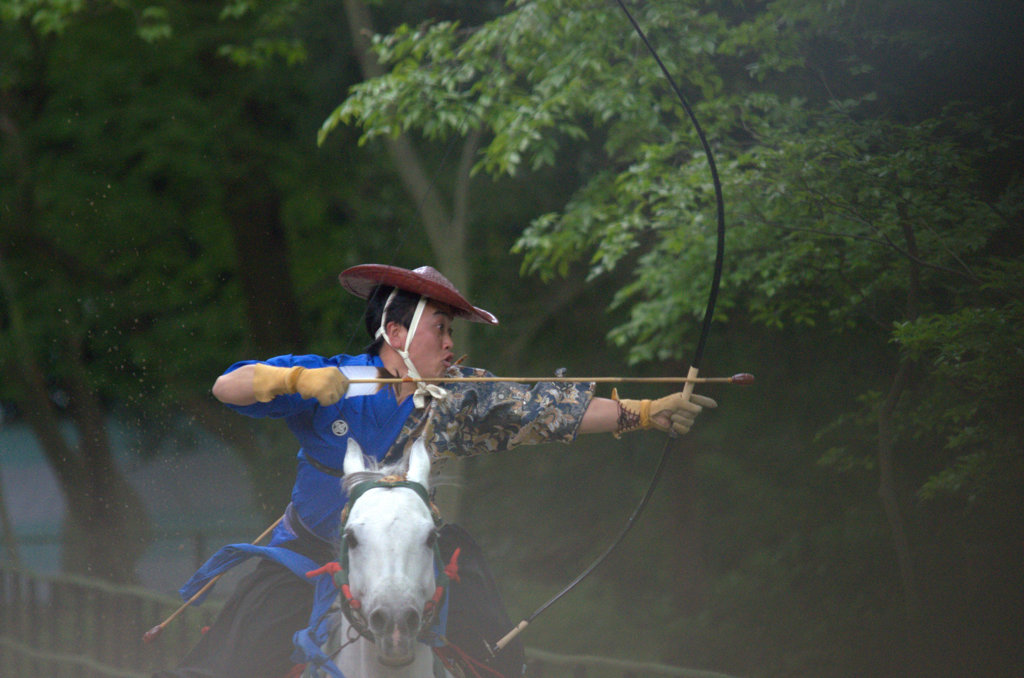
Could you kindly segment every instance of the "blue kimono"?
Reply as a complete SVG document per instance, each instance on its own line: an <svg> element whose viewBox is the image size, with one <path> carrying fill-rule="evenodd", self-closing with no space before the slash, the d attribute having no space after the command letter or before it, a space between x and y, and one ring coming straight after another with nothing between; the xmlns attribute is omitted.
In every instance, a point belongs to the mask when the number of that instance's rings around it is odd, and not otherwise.
<svg viewBox="0 0 1024 678"><path fill-rule="evenodd" d="M276 396L271 402L229 407L248 416L284 419L300 444L297 473L285 519L275 528L268 546L235 544L224 547L210 558L179 592L187 600L209 580L253 555L283 565L300 578L332 557L311 554L331 553L339 541L340 515L347 499L340 482L348 438L353 437L366 454L378 460L398 460L411 440L425 432L434 461L506 450L523 444L574 441L581 419L593 396L593 384L563 384L471 383L445 384L449 396L443 400L432 400L425 409L415 410L412 397L397 403L393 389L383 388L365 395L354 395L352 389L338 403L326 407L296 394ZM322 613L335 595L329 575L309 582L317 588L310 628L295 633L296 659L322 665L326 659L317 648L323 637ZM280 367L383 366L378 356L365 354L353 356L282 355L263 362ZM251 654L276 652L270 644L262 643L250 648L220 648L220 652ZM452 367L448 376L491 376L485 371L472 368ZM209 648L197 653L195 663L207 663L217 650ZM228 368L228 372L257 361L242 361ZM169 675L194 675L187 669Z"/></svg>
<svg viewBox="0 0 1024 678"><path fill-rule="evenodd" d="M348 397L331 406L323 407L314 399L304 399L297 394L279 396L270 402L230 408L251 417L283 418L300 444L297 473L291 496L292 508L305 527L319 537L333 544L338 542L339 517L347 499L340 486L340 475L349 437L354 437L366 455L381 461L387 454L413 409L411 397L399 405L391 388L382 388L372 395ZM383 367L379 357L364 354L355 356L339 355L329 358L313 355L284 355L265 361L269 365L286 367L299 366L310 368L353 365ZM285 521L274 532L270 544L277 545L290 541L296 537ZM231 366L228 372L257 361L243 361Z"/></svg>

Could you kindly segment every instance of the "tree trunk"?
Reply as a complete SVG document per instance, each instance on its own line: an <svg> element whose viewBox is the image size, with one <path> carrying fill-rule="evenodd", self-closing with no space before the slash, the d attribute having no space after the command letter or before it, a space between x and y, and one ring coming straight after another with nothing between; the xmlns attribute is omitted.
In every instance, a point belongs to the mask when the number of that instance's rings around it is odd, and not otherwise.
<svg viewBox="0 0 1024 678"><path fill-rule="evenodd" d="M3 532L3 546L6 559L15 567L20 567L21 561L17 536L14 531L3 492L3 482L2 465L0 465L0 528Z"/></svg>
<svg viewBox="0 0 1024 678"><path fill-rule="evenodd" d="M898 403L904 391L910 384L912 364L902 359L892 381L888 395L878 410L878 438L879 494L889 527L895 551L904 598L906 621L906 646L903 655L908 675L923 675L927 662L922 653L922 626L919 590L910 546L900 505L895 470L895 438L894 417ZM907 253L908 283L906 305L906 321L917 319L920 284L920 258L913 227L905 211L901 209L900 216Z"/></svg>
<svg viewBox="0 0 1024 678"><path fill-rule="evenodd" d="M878 431L879 495L888 524L898 565L901 585L904 593L904 601L907 624L907 648L912 649L920 646L920 609L918 589L911 551L899 503L897 484L895 479L893 414L908 380L909 366L905 362L899 366L888 395L878 411ZM911 665L915 660L907 653L903 653Z"/></svg>
<svg viewBox="0 0 1024 678"><path fill-rule="evenodd" d="M18 379L25 392L23 412L35 435L66 500L65 528L62 561L64 570L108 579L115 582L128 583L135 581L134 567L148 544L149 523L143 504L117 467L111 450L102 408L96 394L87 381L76 344L72 342L62 357L72 374L67 384L72 418L78 434L78 444L72 446L60 432L60 418L50 397L43 374L30 347L19 302L0 253L0 288L8 309L12 344L12 358L6 362L6 372Z"/></svg>
<svg viewBox="0 0 1024 678"><path fill-rule="evenodd" d="M463 144L456 172L451 211L447 209L438 193L437 184L425 169L422 161L411 140L406 134L386 140L388 150L407 193L419 214L438 268L466 297L471 299L471 278L470 263L467 256L470 172L481 135L480 130L472 130ZM385 74L371 49L370 37L374 32L371 16L365 3L358 0L344 0L344 5L354 46L364 77L368 79ZM445 470L453 482L439 489L437 503L446 517L453 521L458 519L462 497L461 480L464 476L462 459L449 462ZM460 335L459 352L469 353L471 349L470 333L467 328Z"/></svg>
<svg viewBox="0 0 1024 678"><path fill-rule="evenodd" d="M289 250L280 213L280 199L268 178L255 171L239 177L226 187L226 210L230 222L237 262L239 280L243 290L246 307L248 350L253 358L265 358L289 352L306 343L291 275Z"/></svg>
<svg viewBox="0 0 1024 678"><path fill-rule="evenodd" d="M236 453L245 465L248 478L253 488L253 503L268 523L280 516L289 499L289 494L294 482L295 466L294 458L295 442L291 434L281 427L279 420L255 420L240 416L211 397L197 397L194 393L185 395L179 403L185 413L199 422L202 428L222 441ZM177 389L186 394L188 389Z"/></svg>
<svg viewBox="0 0 1024 678"><path fill-rule="evenodd" d="M72 375L66 387L70 397L70 411L78 433L78 443L73 447L60 432L61 419L51 398L44 374L35 357L15 285L6 267L4 253L0 247L0 296L6 304L11 347L3 355L3 372L21 384L24 395L20 408L33 431L66 500L65 526L62 559L65 570L102 577L117 582L133 582L136 563L149 543L149 523L143 504L116 465L106 431L105 413L85 374L77 344L64 345L62 359ZM5 231L31 236L35 231L35 193L31 159L26 156L20 129L11 109L19 107L6 98L0 101L0 128L17 172L17 201L4 213ZM23 108L38 109L49 94L41 85L28 92L20 103ZM36 56L39 73L45 73L46 57L41 48Z"/></svg>

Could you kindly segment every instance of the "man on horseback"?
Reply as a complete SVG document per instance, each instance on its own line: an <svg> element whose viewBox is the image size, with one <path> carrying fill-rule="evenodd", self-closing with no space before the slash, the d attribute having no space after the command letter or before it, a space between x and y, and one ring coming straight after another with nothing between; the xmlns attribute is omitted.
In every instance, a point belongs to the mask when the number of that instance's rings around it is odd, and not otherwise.
<svg viewBox="0 0 1024 678"><path fill-rule="evenodd" d="M238 584L215 623L175 670L156 674L162 678L221 678L232 676L280 678L291 667L293 633L307 626L313 605L310 585L300 577L293 559L321 564L335 559L341 511L347 499L339 484L348 438L354 438L367 455L383 461L400 460L414 439L423 437L437 464L447 459L510 449L519 445L573 441L579 433L620 433L653 427L673 434L685 434L703 408L716 406L711 398L676 393L654 401L594 397L593 383L429 382L421 380L493 376L483 370L457 365L453 359L452 323L457 318L496 326L496 316L469 303L450 281L429 265L412 270L370 263L348 269L338 276L344 289L368 301L364 318L372 342L360 355L283 355L264 361L244 361L231 366L213 385L214 397L247 416L283 418L299 440L298 469L291 500L255 570ZM444 526L441 539L447 557L458 545L463 584L452 587L447 637L469 654L483 657L485 648L511 626L497 595L497 589L475 543L458 526ZM517 640L500 653L491 666L507 678L518 678L523 668L523 651ZM387 387L350 385L348 374L358 369L405 380ZM202 574L204 582L217 572L209 569Z"/></svg>

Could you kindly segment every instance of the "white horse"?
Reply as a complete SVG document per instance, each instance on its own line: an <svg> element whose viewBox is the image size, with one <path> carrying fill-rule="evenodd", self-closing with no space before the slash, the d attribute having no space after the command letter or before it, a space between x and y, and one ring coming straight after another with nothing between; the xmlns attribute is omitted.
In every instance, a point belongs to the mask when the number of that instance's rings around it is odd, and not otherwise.
<svg viewBox="0 0 1024 678"><path fill-rule="evenodd" d="M342 518L341 575L335 579L343 584L339 601L344 615L328 643L333 661L347 678L431 678L434 674L434 657L431 646L419 640L434 621L442 603L446 576L435 578L435 564L440 557L436 547L438 536L435 514L428 497L430 456L423 442L418 440L412 445L405 474L395 467L378 469L372 460L367 460L358 445L350 438L344 462L344 488L349 495L349 501Z"/></svg>

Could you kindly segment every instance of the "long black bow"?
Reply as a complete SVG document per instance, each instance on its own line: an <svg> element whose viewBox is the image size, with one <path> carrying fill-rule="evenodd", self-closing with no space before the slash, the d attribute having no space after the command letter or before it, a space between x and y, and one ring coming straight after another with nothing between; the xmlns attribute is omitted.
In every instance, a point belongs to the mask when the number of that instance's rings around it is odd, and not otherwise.
<svg viewBox="0 0 1024 678"><path fill-rule="evenodd" d="M705 134L692 109L651 43L622 0L616 1L660 68L690 119L700 139L707 158L715 192L717 209L717 246L713 275L696 350L687 377L692 380L697 378L709 335L720 284L724 260L725 224L724 198L714 156ZM497 652L501 650L536 618L575 587L605 560L618 546L637 521L654 493L667 461L674 437L670 435L666 440L659 462L647 489L620 532L607 549L569 584L520 623L494 645L492 651ZM695 382L689 381L684 385L683 394L687 399L692 393Z"/></svg>

